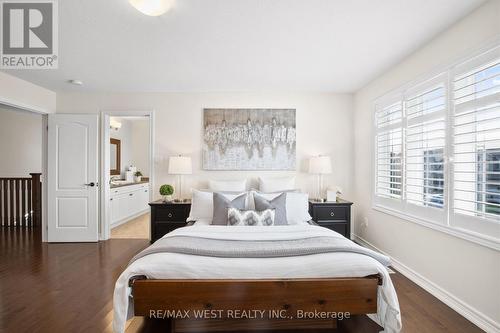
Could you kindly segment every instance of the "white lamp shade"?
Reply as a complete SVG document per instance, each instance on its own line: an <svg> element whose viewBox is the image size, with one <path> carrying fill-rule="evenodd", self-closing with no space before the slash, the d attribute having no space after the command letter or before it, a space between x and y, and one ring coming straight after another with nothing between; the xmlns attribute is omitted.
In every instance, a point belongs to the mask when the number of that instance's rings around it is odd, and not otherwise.
<svg viewBox="0 0 500 333"><path fill-rule="evenodd" d="M192 164L191 157L181 156L171 156L173 157L169 157L169 162L168 173L171 174L183 175L186 174L192 174Z"/></svg>
<svg viewBox="0 0 500 333"><path fill-rule="evenodd" d="M331 160L329 156L318 156L316 157L311 157L309 161L309 173L314 174L330 174L332 171Z"/></svg>

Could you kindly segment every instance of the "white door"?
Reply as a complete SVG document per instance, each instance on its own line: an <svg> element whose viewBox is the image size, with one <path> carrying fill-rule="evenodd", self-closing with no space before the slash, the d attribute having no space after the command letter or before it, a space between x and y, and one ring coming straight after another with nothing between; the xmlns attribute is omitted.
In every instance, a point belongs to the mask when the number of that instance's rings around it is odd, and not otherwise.
<svg viewBox="0 0 500 333"><path fill-rule="evenodd" d="M48 242L98 242L98 115L66 114L48 115L48 196L47 200L48 206Z"/></svg>

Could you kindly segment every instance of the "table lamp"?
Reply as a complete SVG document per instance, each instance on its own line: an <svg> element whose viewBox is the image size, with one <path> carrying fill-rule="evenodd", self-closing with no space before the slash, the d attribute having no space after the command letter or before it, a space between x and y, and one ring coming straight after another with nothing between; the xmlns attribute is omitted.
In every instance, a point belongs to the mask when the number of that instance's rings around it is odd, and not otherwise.
<svg viewBox="0 0 500 333"><path fill-rule="evenodd" d="M321 201L323 200L323 175L332 173L331 160L329 156L319 156L311 157L309 161L309 173L318 175L318 187L317 196L316 200Z"/></svg>
<svg viewBox="0 0 500 333"><path fill-rule="evenodd" d="M182 201L182 176L185 175L192 174L192 164L191 157L184 156L178 155L180 156L173 156L169 157L169 162L168 173L171 174L178 176L179 187L178 196L177 202Z"/></svg>

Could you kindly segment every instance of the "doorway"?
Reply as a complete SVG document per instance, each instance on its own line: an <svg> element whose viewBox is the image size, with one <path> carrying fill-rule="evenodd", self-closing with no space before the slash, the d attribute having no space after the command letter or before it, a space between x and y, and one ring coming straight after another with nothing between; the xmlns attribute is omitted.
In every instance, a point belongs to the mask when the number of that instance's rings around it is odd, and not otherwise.
<svg viewBox="0 0 500 333"><path fill-rule="evenodd" d="M43 129L46 122L46 116L40 113L0 103L0 152L2 157L0 161L0 225L2 229L14 231L29 230L41 235L42 228L42 182L45 178L44 169L44 149L43 145L45 133Z"/></svg>
<svg viewBox="0 0 500 333"><path fill-rule="evenodd" d="M117 238L133 238L150 239L150 230L149 203L152 198L151 192L154 187L153 128L153 111L147 111L125 112L117 111L103 113L102 158L103 162L101 179L103 180L101 189L102 197L101 205L102 239Z"/></svg>

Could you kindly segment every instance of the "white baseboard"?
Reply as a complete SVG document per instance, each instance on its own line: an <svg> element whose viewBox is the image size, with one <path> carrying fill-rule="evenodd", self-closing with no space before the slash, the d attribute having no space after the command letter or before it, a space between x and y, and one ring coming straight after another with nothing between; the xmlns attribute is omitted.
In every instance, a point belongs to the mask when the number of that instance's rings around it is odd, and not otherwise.
<svg viewBox="0 0 500 333"><path fill-rule="evenodd" d="M111 229L115 228L130 221L131 220L136 218L144 214L149 212L149 206L148 208L135 214L111 224L110 226L110 230Z"/></svg>
<svg viewBox="0 0 500 333"><path fill-rule="evenodd" d="M475 308L466 303L418 273L367 241L358 235L353 234L353 240L366 247L391 257L392 266L399 272L406 277L437 298L451 308L486 332L491 333L500 332L500 324L482 313Z"/></svg>

